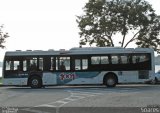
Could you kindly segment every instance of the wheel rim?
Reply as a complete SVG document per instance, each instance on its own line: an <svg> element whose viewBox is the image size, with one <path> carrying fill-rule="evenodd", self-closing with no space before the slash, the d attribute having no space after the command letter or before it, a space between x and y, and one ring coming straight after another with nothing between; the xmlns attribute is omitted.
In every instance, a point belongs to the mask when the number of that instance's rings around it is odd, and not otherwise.
<svg viewBox="0 0 160 113"><path fill-rule="evenodd" d="M38 84L38 80L37 79L33 79L32 81L32 85L35 86L39 85Z"/></svg>
<svg viewBox="0 0 160 113"><path fill-rule="evenodd" d="M110 86L114 85L115 82L114 79L110 78L107 80L107 84Z"/></svg>

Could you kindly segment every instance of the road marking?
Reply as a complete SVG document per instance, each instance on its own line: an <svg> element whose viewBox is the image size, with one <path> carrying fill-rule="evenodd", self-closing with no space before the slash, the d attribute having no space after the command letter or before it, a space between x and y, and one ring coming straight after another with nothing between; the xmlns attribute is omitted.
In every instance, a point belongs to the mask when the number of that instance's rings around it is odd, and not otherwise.
<svg viewBox="0 0 160 113"><path fill-rule="evenodd" d="M75 89L69 90L74 93L75 91L75 93L78 92L79 93L84 91L83 95L85 93L93 94L98 95L103 95L103 93L108 93L112 92L110 93L115 92L121 93L128 92L137 92L141 91L141 89L133 88L91 88L87 89L87 92L85 92L85 90L83 89ZM99 93L94 93L96 92L101 92Z"/></svg>
<svg viewBox="0 0 160 113"><path fill-rule="evenodd" d="M36 107L57 107L52 105L47 104L43 104Z"/></svg>
<svg viewBox="0 0 160 113"><path fill-rule="evenodd" d="M70 101L67 102L60 100L55 102L49 103L47 104L50 105L51 105L55 107L60 107L70 102Z"/></svg>
<svg viewBox="0 0 160 113"><path fill-rule="evenodd" d="M60 103L64 103L63 104L69 103L62 100L61 100L56 102Z"/></svg>
<svg viewBox="0 0 160 113"><path fill-rule="evenodd" d="M15 94L17 93L13 94L9 94L8 97L9 98L15 97L20 94Z"/></svg>
<svg viewBox="0 0 160 113"><path fill-rule="evenodd" d="M91 92L79 91L68 90L66 91L70 93L70 96L66 98L61 99L54 102L51 102L49 103L36 106L34 107L48 107L46 106L51 107L59 107L57 108L64 106L64 105L69 103L73 101L75 101L89 97L95 96L102 95L102 93L93 93Z"/></svg>
<svg viewBox="0 0 160 113"><path fill-rule="evenodd" d="M67 98L65 98L61 101L69 102L75 100L69 97Z"/></svg>
<svg viewBox="0 0 160 113"><path fill-rule="evenodd" d="M30 108L25 108L27 109L22 109L22 111L25 111L35 113L52 113L50 112L49 112L37 110Z"/></svg>
<svg viewBox="0 0 160 113"><path fill-rule="evenodd" d="M102 95L102 93L97 93L89 92L77 91L71 91L71 93L74 93L84 95Z"/></svg>

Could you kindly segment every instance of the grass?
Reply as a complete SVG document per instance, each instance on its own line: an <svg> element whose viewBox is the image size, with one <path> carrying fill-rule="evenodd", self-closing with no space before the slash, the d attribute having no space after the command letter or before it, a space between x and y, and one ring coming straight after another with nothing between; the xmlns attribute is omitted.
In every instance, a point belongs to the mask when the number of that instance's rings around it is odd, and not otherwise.
<svg viewBox="0 0 160 113"><path fill-rule="evenodd" d="M0 85L2 82L2 78L0 76Z"/></svg>

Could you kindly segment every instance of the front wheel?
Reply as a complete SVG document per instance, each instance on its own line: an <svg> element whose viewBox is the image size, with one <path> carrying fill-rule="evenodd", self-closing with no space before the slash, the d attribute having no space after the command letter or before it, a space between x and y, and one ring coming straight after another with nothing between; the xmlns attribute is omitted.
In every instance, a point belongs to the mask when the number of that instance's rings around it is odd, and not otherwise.
<svg viewBox="0 0 160 113"><path fill-rule="evenodd" d="M41 88L42 86L42 82L40 78L41 77L33 76L29 81L30 87L33 88Z"/></svg>

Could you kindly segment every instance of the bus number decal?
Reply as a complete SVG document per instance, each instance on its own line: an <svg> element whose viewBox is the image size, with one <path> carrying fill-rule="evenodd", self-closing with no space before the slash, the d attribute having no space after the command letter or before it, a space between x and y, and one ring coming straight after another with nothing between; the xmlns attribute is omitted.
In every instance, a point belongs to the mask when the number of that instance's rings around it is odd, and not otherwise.
<svg viewBox="0 0 160 113"><path fill-rule="evenodd" d="M76 74L72 73L64 74L66 73L61 73L59 76L60 80L62 81L66 79L74 80L77 76Z"/></svg>

